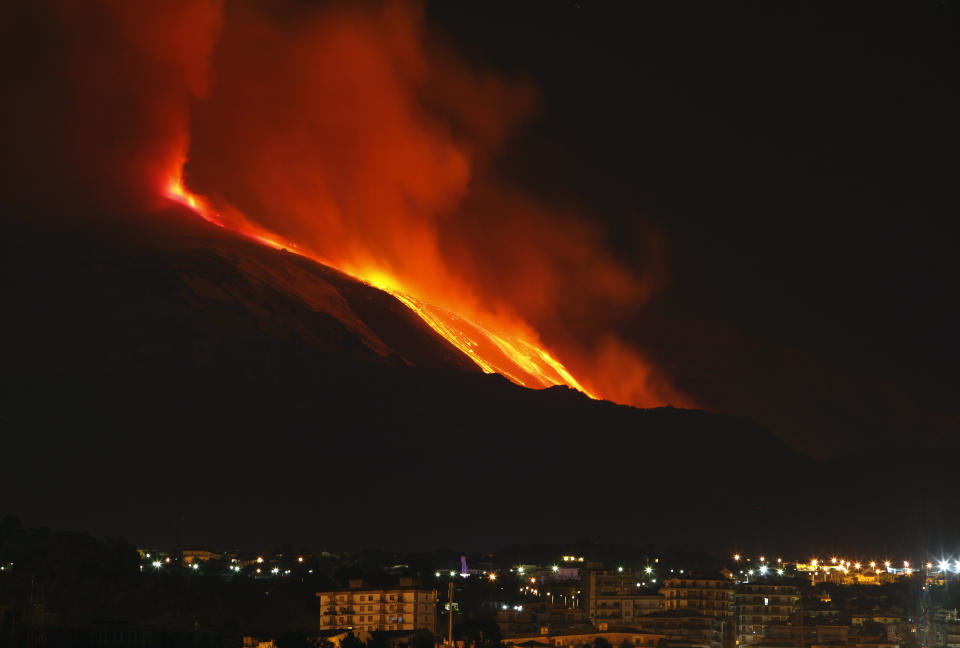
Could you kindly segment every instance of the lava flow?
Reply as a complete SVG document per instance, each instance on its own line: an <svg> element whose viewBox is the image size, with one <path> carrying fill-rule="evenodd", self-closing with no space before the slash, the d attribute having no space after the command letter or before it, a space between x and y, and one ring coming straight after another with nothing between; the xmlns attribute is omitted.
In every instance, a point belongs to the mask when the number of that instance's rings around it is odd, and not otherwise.
<svg viewBox="0 0 960 648"><path fill-rule="evenodd" d="M598 398L582 386L560 362L538 344L522 337L501 331L494 331L488 326L483 326L455 313L427 302L398 287L396 279L377 272L367 276L337 268L361 281L391 294L423 320L431 328L465 354L485 372L501 374L516 384L531 388L542 388L558 385L564 385L578 390L593 398ZM166 187L165 193L168 198L190 209L207 221L219 227L229 228L224 218L203 198L189 191L182 182L182 178L179 174ZM254 226L244 219L243 229L238 232L269 247L287 250L326 265L337 266L293 242L281 242L280 238L261 228Z"/></svg>

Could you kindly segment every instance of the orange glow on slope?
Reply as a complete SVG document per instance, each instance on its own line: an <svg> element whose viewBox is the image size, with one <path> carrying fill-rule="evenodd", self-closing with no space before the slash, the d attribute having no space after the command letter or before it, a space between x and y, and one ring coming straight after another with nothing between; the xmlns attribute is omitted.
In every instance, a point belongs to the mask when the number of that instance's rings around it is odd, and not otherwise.
<svg viewBox="0 0 960 648"><path fill-rule="evenodd" d="M416 314L431 328L465 354L486 373L499 373L515 383L528 388L542 388L558 385L565 385L582 392L593 398L598 398L582 386L565 367L544 348L520 335L502 330L495 331L450 311L431 304L406 292L395 278L374 270L368 275L355 272L345 272L366 283L391 294ZM179 172L168 184L164 193L170 199L189 208L207 221L219 227L228 228L221 216L204 198L192 193L183 185L182 176ZM295 243L283 242L274 234L253 226L244 218L245 224L251 226L241 233L273 249L285 249L323 264L334 266L327 260L310 253Z"/></svg>
<svg viewBox="0 0 960 648"><path fill-rule="evenodd" d="M418 315L433 329L467 355L485 372L501 374L517 384L534 388L556 385L566 385L596 398L582 387L563 365L542 348L521 338L502 333L496 333L455 314L395 289L381 288L393 295Z"/></svg>

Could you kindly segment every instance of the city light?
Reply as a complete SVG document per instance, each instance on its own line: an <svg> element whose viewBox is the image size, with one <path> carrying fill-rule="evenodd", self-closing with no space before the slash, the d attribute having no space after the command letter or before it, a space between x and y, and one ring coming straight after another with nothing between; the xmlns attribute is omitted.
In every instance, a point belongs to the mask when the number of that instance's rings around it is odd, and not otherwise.
<svg viewBox="0 0 960 648"><path fill-rule="evenodd" d="M939 568L941 572L945 572L949 570L949 561L947 560L941 560L939 563Z"/></svg>
<svg viewBox="0 0 960 648"><path fill-rule="evenodd" d="M258 556L256 559L256 563L261 564L264 562L264 558L262 556Z"/></svg>
<svg viewBox="0 0 960 648"><path fill-rule="evenodd" d="M777 572L777 574L782 576L784 574L784 570L782 569L778 569Z"/></svg>
<svg viewBox="0 0 960 648"><path fill-rule="evenodd" d="M741 558L740 554L734 554L733 559L738 562L742 559Z"/></svg>
<svg viewBox="0 0 960 648"><path fill-rule="evenodd" d="M154 567L158 569L162 567L164 563L159 560L157 560L152 563L152 564Z"/></svg>
<svg viewBox="0 0 960 648"><path fill-rule="evenodd" d="M648 574L651 574L653 570L652 567L648 566L647 566L644 571Z"/></svg>
<svg viewBox="0 0 960 648"><path fill-rule="evenodd" d="M759 568L759 570L760 574L764 575L767 573L768 569L766 565L761 565Z"/></svg>
<svg viewBox="0 0 960 648"><path fill-rule="evenodd" d="M559 567L556 565L552 566L552 572L557 572L559 571Z"/></svg>
<svg viewBox="0 0 960 648"><path fill-rule="evenodd" d="M497 577L496 573L491 572L488 576L488 578L490 581L494 581L498 578Z"/></svg>
<svg viewBox="0 0 960 648"><path fill-rule="evenodd" d="M625 569L621 566L619 567L618 568L618 572L623 572L624 570Z"/></svg>
<svg viewBox="0 0 960 648"><path fill-rule="evenodd" d="M296 560L300 563L302 563L304 562L304 558L305 557L301 556Z"/></svg>

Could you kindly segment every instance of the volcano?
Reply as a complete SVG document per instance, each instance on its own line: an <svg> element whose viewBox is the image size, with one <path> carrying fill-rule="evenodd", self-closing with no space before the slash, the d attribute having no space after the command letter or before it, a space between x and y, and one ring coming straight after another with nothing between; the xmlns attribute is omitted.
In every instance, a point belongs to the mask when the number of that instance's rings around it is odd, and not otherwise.
<svg viewBox="0 0 960 648"><path fill-rule="evenodd" d="M845 463L821 464L796 454L773 434L747 420L667 407L644 410L597 400L567 386L527 389L497 374L488 374L397 297L297 254L276 250L202 221L187 210L172 209L135 227L117 225L67 230L22 217L11 231L5 255L9 300L4 412L6 461L2 507L77 528L93 527L133 537L164 537L174 516L183 516L195 536L214 542L268 542L280 535L336 543L407 547L428 543L479 546L509 536L519 541L596 537L626 541L673 541L689 545L732 546L748 536L789 547L796 528L836 534L839 521L880 519L923 496L935 519L946 486L935 476L912 482L892 481L852 513L844 504L859 489L865 474ZM912 525L902 525L886 541L910 542ZM868 534L855 523L845 531L855 538Z"/></svg>

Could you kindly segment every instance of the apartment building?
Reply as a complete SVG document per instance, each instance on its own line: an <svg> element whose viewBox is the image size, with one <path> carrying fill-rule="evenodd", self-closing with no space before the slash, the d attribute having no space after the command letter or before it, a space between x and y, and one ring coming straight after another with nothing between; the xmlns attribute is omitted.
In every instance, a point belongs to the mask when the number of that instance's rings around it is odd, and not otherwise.
<svg viewBox="0 0 960 648"><path fill-rule="evenodd" d="M321 605L320 630L328 630L349 628L363 631L388 630L412 630L423 628L434 631L436 622L437 590L414 586L412 579L401 579L398 587L380 588L370 587L358 580L352 580L348 589L316 593Z"/></svg>
<svg viewBox="0 0 960 648"><path fill-rule="evenodd" d="M583 582L584 592L584 608L588 619L592 624L605 623L622 626L634 624L638 618L654 612L660 611L663 607L663 596L648 587L650 575L641 570L617 570L588 570Z"/></svg>
<svg viewBox="0 0 960 648"><path fill-rule="evenodd" d="M713 617L703 615L695 612L687 614L675 611L664 611L650 614L642 618L637 625L644 632L663 635L671 642L681 642L687 648L721 648L732 645L732 630L725 622Z"/></svg>
<svg viewBox="0 0 960 648"><path fill-rule="evenodd" d="M667 579L660 591L663 596L663 607L665 611L678 610L689 612L697 612L703 615L719 619L723 621L731 619L734 615L735 589L732 583L725 578L682 577Z"/></svg>
<svg viewBox="0 0 960 648"><path fill-rule="evenodd" d="M753 643L763 637L771 625L786 623L797 606L799 595L796 587L788 585L756 583L748 583L737 586L735 596L735 605L738 637L741 645Z"/></svg>

